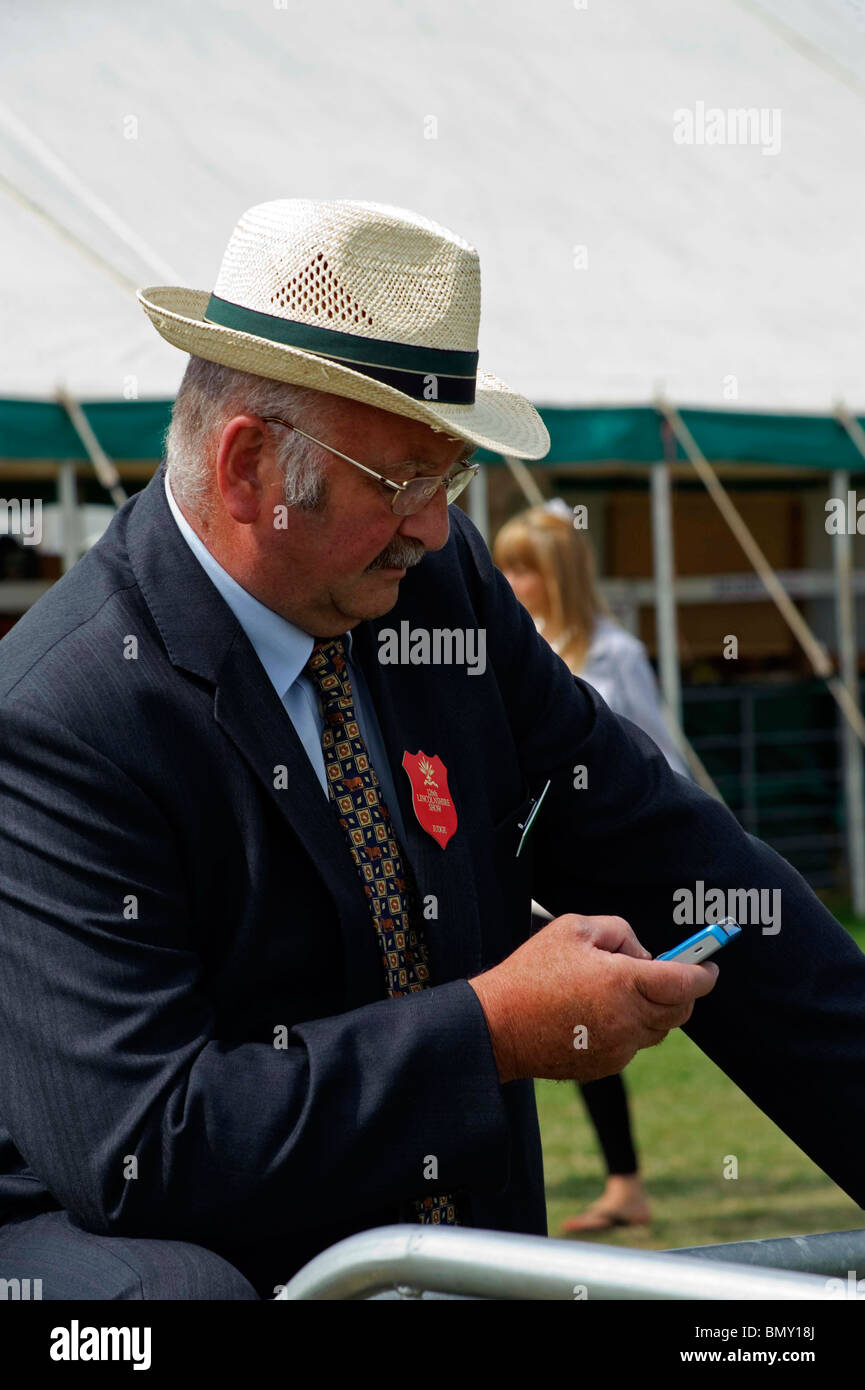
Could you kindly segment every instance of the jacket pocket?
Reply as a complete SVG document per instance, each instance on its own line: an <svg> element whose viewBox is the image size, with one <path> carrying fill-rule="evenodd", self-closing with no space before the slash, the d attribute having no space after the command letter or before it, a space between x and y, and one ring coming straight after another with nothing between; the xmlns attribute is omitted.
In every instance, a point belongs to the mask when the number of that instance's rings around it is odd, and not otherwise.
<svg viewBox="0 0 865 1390"><path fill-rule="evenodd" d="M526 822L535 800L528 795L494 825L492 833L492 866L495 883L495 910L498 929L484 934L485 968L497 963L527 939L531 932L531 911L535 826L530 832L518 857L517 852ZM494 951L487 952L487 940L495 942L495 960L489 958Z"/></svg>

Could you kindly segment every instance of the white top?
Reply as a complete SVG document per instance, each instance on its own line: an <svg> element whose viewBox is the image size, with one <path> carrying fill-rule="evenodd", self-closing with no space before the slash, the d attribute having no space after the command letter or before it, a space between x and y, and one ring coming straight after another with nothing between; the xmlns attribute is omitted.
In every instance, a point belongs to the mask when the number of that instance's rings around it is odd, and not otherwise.
<svg viewBox="0 0 865 1390"><path fill-rule="evenodd" d="M610 617L600 617L597 622L583 668L576 674L594 687L614 712L631 720L647 733L658 745L672 768L686 776L690 775L664 720L658 684L643 643ZM572 632L570 627L549 643L559 655ZM538 619L535 626L542 632L545 623Z"/></svg>
<svg viewBox="0 0 865 1390"><path fill-rule="evenodd" d="M577 674L594 687L614 712L629 719L642 729L657 743L673 770L689 776L688 770L664 721L658 684L644 644L611 618L602 617L598 620L583 669Z"/></svg>

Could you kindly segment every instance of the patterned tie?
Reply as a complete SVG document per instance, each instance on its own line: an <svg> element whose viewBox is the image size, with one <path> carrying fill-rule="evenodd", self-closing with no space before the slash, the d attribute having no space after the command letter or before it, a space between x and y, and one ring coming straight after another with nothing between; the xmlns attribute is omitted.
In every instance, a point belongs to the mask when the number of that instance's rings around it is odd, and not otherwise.
<svg viewBox="0 0 865 1390"><path fill-rule="evenodd" d="M407 887L407 877L395 831L357 721L342 638L318 641L305 668L319 689L325 720L322 743L330 800L335 809L368 900L381 952L388 998L419 991L431 985L429 955L417 911L416 897ZM415 1199L414 1206L420 1223L461 1225L455 1196L447 1194Z"/></svg>

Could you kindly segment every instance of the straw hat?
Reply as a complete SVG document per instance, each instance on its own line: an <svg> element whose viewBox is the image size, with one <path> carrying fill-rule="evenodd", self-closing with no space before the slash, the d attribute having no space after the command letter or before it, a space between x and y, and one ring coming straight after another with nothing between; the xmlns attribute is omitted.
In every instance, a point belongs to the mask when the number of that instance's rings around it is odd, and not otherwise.
<svg viewBox="0 0 865 1390"><path fill-rule="evenodd" d="M368 202L289 199L259 204L243 214L228 244L213 293L177 287L140 289L137 299L164 339L193 355L254 374L348 397L424 423L494 451L531 459L544 457L551 441L535 408L498 378L477 369L477 338L480 308L480 272L477 251L463 239L434 222L404 209Z"/></svg>

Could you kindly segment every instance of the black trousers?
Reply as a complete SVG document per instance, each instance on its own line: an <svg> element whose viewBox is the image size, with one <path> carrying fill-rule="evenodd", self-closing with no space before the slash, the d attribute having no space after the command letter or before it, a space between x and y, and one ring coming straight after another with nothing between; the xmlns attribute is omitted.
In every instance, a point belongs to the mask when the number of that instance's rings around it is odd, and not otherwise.
<svg viewBox="0 0 865 1390"><path fill-rule="evenodd" d="M246 1278L221 1256L201 1246L180 1241L95 1235L81 1228L66 1211L53 1211L10 1221L0 1227L0 1273L6 1298L55 1300L255 1300L260 1296Z"/></svg>
<svg viewBox="0 0 865 1390"><path fill-rule="evenodd" d="M601 1146L609 1175L630 1175L636 1173L638 1165L631 1132L627 1092L621 1075L614 1075L578 1085Z"/></svg>

